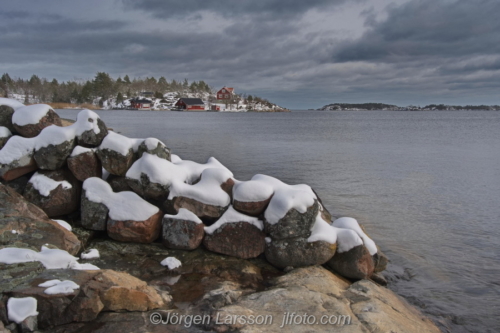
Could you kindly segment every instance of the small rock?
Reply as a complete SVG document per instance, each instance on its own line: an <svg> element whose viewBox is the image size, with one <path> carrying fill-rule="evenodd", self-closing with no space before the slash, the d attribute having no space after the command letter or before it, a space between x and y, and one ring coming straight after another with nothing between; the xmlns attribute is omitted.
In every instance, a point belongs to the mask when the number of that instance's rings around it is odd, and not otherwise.
<svg viewBox="0 0 500 333"><path fill-rule="evenodd" d="M29 317L28 317L19 324L19 327L22 333L28 332L32 332L37 331L38 327L38 323L37 316L31 316Z"/></svg>
<svg viewBox="0 0 500 333"><path fill-rule="evenodd" d="M201 243L205 234L204 229L204 224L195 216L191 213L194 218L198 219L196 222L191 219L186 219L181 216L164 215L162 222L162 241L165 247L172 249L187 250L195 250Z"/></svg>
<svg viewBox="0 0 500 333"><path fill-rule="evenodd" d="M328 261L326 265L339 274L344 277L357 280L363 279L367 279L374 273L374 262L367 248L363 245L359 245L346 252L339 253L335 253L332 259Z"/></svg>

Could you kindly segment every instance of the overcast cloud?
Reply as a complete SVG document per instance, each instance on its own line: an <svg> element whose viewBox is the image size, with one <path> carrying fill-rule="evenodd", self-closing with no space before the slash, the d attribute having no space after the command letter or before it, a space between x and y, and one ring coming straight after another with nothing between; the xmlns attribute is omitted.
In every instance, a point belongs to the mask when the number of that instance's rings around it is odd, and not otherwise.
<svg viewBox="0 0 500 333"><path fill-rule="evenodd" d="M500 72L500 20L496 17L500 10L500 0L409 0L403 1L369 0L185 0L91 0L77 3L61 0L3 0L0 12L0 72L27 79L33 74L50 79L91 79L97 71L106 71L116 78L127 74L132 77L164 76L168 79L204 80L216 88L225 85L234 86L237 91L261 96L288 108L316 108L332 102L381 102L401 105L437 103L458 104L499 104Z"/></svg>

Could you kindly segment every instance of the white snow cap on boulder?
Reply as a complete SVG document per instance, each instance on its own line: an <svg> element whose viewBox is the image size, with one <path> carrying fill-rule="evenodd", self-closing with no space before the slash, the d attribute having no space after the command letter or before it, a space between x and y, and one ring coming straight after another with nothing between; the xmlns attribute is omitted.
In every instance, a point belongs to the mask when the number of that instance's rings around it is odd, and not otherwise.
<svg viewBox="0 0 500 333"><path fill-rule="evenodd" d="M109 217L116 221L144 221L148 219L159 212L159 209L146 201L134 192L126 191L115 193L109 184L100 178L93 177L85 180L83 184L83 188L86 196L92 202L104 204L109 210Z"/></svg>
<svg viewBox="0 0 500 333"><path fill-rule="evenodd" d="M52 107L46 104L33 104L35 105L24 106L17 108L12 116L12 120L13 124L15 124L19 126L23 126L31 124L38 124L41 119L51 110L53 111Z"/></svg>
<svg viewBox="0 0 500 333"><path fill-rule="evenodd" d="M137 152L139 146L145 139L137 139L129 138L125 136L119 134L112 131L111 130L104 139L98 149L108 149L116 152L124 156L125 156L129 153L129 149L131 149L135 152Z"/></svg>
<svg viewBox="0 0 500 333"><path fill-rule="evenodd" d="M211 226L205 227L205 232L209 234L213 234L213 232L225 224L229 223L246 222L251 224L258 228L259 230L263 230L264 227L263 222L256 217L252 217L241 213L235 210L233 206L229 206L229 207L219 219L213 224Z"/></svg>
<svg viewBox="0 0 500 333"><path fill-rule="evenodd" d="M188 160L182 160L178 155L172 155L171 157L172 163L181 167L187 171L188 175L186 182L190 184L198 180L204 170L210 168L215 168L227 170L229 172L231 172L227 168L214 157L210 157L205 164L202 164Z"/></svg>
<svg viewBox="0 0 500 333"><path fill-rule="evenodd" d="M319 212L312 228L310 237L308 238L308 242L323 241L333 244L337 243L337 252L341 253L346 252L357 246L364 244L372 256L377 252L377 248L374 242L364 233L355 219L351 218L344 218L338 219L332 224L327 223L321 216L321 212Z"/></svg>
<svg viewBox="0 0 500 333"><path fill-rule="evenodd" d="M311 188L307 185L302 184L298 185L288 185L273 177L260 174L256 174L249 182L241 182L236 185L233 193L236 201L247 202L261 201L267 199L274 193L274 194L265 212L265 219L270 224L275 224L286 215L290 209L295 209L301 213L305 213L308 207L312 206L317 198Z"/></svg>
<svg viewBox="0 0 500 333"><path fill-rule="evenodd" d="M9 164L14 161L22 159L26 159L30 160L33 154L34 148L36 142L36 138L25 138L21 136L15 136L11 137L0 151L0 164Z"/></svg>
<svg viewBox="0 0 500 333"><path fill-rule="evenodd" d="M43 196L48 197L51 191L55 189L61 185L63 189L69 189L73 187L69 182L65 181L56 181L40 173L36 172L30 179L29 181L38 192Z"/></svg>
<svg viewBox="0 0 500 333"><path fill-rule="evenodd" d="M126 173L126 177L131 179L140 180L142 173L146 174L151 182L167 186L170 186L175 180L182 182L186 181L188 177L187 171L183 168L171 162L154 155L148 153L144 153L141 158L134 162L134 163Z"/></svg>
<svg viewBox="0 0 500 333"><path fill-rule="evenodd" d="M15 110L25 106L25 105L21 103L16 100L7 98L0 98L0 106L3 105L9 106L10 107Z"/></svg>
<svg viewBox="0 0 500 333"><path fill-rule="evenodd" d="M34 297L16 298L12 297L8 299L7 304L8 319L13 322L19 324L29 317L38 315L37 308L37 301Z"/></svg>

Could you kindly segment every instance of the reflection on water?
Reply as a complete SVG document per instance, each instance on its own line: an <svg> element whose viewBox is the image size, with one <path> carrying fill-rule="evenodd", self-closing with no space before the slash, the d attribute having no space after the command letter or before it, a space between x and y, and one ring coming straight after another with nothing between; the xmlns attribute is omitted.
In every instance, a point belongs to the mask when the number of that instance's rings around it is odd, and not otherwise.
<svg viewBox="0 0 500 333"><path fill-rule="evenodd" d="M498 203L500 181L500 112L300 112L268 114L250 113L208 113L100 111L100 115L109 126L129 137L157 137L183 158L201 162L213 155L231 169L238 179L247 180L257 173L269 174L289 183L307 183L315 189L334 216L352 216L365 225L366 229L391 259L387 276L391 282L390 287L456 332L492 332L500 330L499 308L500 284L500 257L498 249L500 210ZM75 119L77 111L60 110L61 116Z"/></svg>

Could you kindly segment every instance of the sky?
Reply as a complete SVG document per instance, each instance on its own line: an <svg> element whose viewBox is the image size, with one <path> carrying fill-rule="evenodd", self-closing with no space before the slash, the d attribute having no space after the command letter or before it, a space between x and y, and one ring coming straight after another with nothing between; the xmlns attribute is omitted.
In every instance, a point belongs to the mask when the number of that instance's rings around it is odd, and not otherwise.
<svg viewBox="0 0 500 333"><path fill-rule="evenodd" d="M0 72L15 77L28 78L32 75L59 80L92 79L97 72L107 72L113 77L165 77L169 80L203 80L216 89L226 86L234 87L236 92L260 96L289 109L318 108L326 104L376 102L400 105L455 104L500 104L500 0L182 0L94 0L78 1L56 0L2 0L0 8Z"/></svg>

